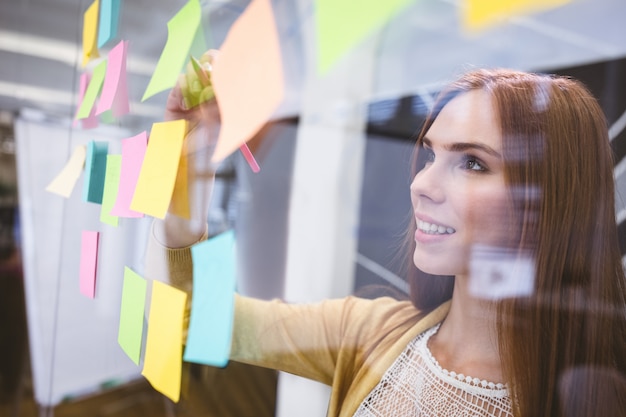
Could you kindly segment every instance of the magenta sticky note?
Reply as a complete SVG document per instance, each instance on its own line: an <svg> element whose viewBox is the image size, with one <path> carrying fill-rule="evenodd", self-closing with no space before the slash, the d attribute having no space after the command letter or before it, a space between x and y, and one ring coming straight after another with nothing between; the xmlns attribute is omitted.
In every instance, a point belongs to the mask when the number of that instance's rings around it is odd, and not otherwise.
<svg viewBox="0 0 626 417"><path fill-rule="evenodd" d="M73 123L74 127L78 126L79 121L83 129L89 129L97 127L99 123L97 116L95 114L95 110L93 107L88 117L83 119L79 120L77 115L82 103L83 99L91 78L91 75L88 73L83 73L80 78L79 85L79 94L76 111L75 119Z"/></svg>
<svg viewBox="0 0 626 417"><path fill-rule="evenodd" d="M146 151L148 139L147 132L145 131L133 137L127 138L122 140L122 162L119 186L116 201L114 206L110 213L112 215L121 217L134 218L144 217L144 214L130 209L130 205L135 191L135 189Z"/></svg>
<svg viewBox="0 0 626 417"><path fill-rule="evenodd" d="M97 107L96 114L101 114L106 111L111 110L114 117L119 117L128 113L129 111L128 89L127 85L126 62L128 41L120 41L109 53L105 77L100 98Z"/></svg>
<svg viewBox="0 0 626 417"><path fill-rule="evenodd" d="M95 298L96 271L97 267L97 258L98 248L99 232L95 231L85 231L82 232L81 247L80 270L80 292L84 295L90 298Z"/></svg>

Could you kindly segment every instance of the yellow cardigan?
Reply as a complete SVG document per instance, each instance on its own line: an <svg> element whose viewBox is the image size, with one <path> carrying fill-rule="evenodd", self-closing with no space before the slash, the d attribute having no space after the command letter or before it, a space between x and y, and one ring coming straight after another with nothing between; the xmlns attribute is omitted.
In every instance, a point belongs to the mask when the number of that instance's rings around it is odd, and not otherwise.
<svg viewBox="0 0 626 417"><path fill-rule="evenodd" d="M318 381L332 386L327 416L351 417L360 405L411 340L424 331L442 321L448 312L449 303L444 304L428 314L422 314L408 301L399 301L386 297L370 300L352 297L324 301L312 304L290 304L278 300L264 301L235 295L235 312L231 353L232 360L287 372ZM151 279L159 279L187 291L191 291L192 265L190 248L170 249L163 247L151 237L147 253L146 276Z"/></svg>

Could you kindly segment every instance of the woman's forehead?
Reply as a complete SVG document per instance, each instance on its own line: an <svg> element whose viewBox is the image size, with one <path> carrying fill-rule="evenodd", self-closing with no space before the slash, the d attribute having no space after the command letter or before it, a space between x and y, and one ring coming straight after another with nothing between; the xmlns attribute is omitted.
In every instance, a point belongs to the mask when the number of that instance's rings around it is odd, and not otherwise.
<svg viewBox="0 0 626 417"><path fill-rule="evenodd" d="M445 105L425 135L432 146L448 147L454 143L482 143L500 152L502 146L502 139L500 123L493 105L493 100L485 90L471 90L455 97Z"/></svg>

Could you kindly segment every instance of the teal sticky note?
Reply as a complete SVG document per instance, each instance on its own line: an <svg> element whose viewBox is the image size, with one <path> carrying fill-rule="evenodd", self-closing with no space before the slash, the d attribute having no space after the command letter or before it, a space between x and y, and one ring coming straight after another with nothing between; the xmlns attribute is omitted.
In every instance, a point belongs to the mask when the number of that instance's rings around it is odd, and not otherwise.
<svg viewBox="0 0 626 417"><path fill-rule="evenodd" d="M85 164L85 174L83 186L83 201L102 204L106 174L106 170L108 147L108 142L100 142L90 141L87 147L87 154Z"/></svg>
<svg viewBox="0 0 626 417"><path fill-rule="evenodd" d="M147 289L147 281L129 268L125 267L121 302L120 319L118 331L118 342L124 351L135 364L139 365L143 332L145 301Z"/></svg>
<svg viewBox="0 0 626 417"><path fill-rule="evenodd" d="M233 231L227 231L209 240L196 244L191 248L193 263L193 294L190 321L184 357L184 361L222 367L228 363L232 336L236 279L235 239Z"/></svg>
<svg viewBox="0 0 626 417"><path fill-rule="evenodd" d="M101 48L117 36L119 22L120 8L121 0L100 0L100 9L98 29L98 38L97 42L98 48Z"/></svg>

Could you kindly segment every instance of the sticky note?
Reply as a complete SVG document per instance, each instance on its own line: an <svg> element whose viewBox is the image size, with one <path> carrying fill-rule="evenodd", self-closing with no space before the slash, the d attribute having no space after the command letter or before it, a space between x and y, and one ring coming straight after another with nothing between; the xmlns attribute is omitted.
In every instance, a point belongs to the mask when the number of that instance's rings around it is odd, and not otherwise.
<svg viewBox="0 0 626 417"><path fill-rule="evenodd" d="M142 373L154 388L175 402L179 401L180 393L182 366L183 319L187 294L182 291L158 281L153 281L149 314L146 348L144 363Z"/></svg>
<svg viewBox="0 0 626 417"><path fill-rule="evenodd" d="M185 143L184 141L181 154L173 192L169 208L169 211L173 214L185 219L190 219L190 211L189 190L188 167L189 163L187 150L185 148Z"/></svg>
<svg viewBox="0 0 626 417"><path fill-rule="evenodd" d="M187 129L187 121L182 120L154 123L151 130L150 137L145 155L139 175L130 208L135 211L140 212L159 218L164 218L171 200L176 178L183 142Z"/></svg>
<svg viewBox="0 0 626 417"><path fill-rule="evenodd" d="M104 185L106 174L106 166L108 147L108 142L90 141L87 146L87 151L85 165L85 174L83 186L83 201L102 204L102 200L104 191Z"/></svg>
<svg viewBox="0 0 626 417"><path fill-rule="evenodd" d="M79 277L80 285L80 292L87 297L91 298L95 298L95 290L96 278L99 232L95 231L83 231L81 241L81 252Z"/></svg>
<svg viewBox="0 0 626 417"><path fill-rule="evenodd" d="M194 245L191 249L193 261L193 295L190 322L184 358L185 361L223 367L228 363L230 352L234 311L234 298L236 282L236 276L235 239L232 231L227 231L209 240Z"/></svg>
<svg viewBox="0 0 626 417"><path fill-rule="evenodd" d="M98 28L98 33L97 44L98 48L102 48L104 46L111 40L116 38L119 24L120 6L120 0L100 0L100 12Z"/></svg>
<svg viewBox="0 0 626 417"><path fill-rule="evenodd" d="M99 0L95 0L87 9L84 14L83 23L83 54L82 67L86 66L88 62L95 58L99 57L97 45L97 30L99 10Z"/></svg>
<svg viewBox="0 0 626 417"><path fill-rule="evenodd" d="M46 188L46 191L57 194L68 199L74 187L83 170L86 157L86 146L82 145L78 145L74 150L69 160L59 173Z"/></svg>
<svg viewBox="0 0 626 417"><path fill-rule="evenodd" d="M107 155L105 179L103 191L103 196L100 217L101 222L117 227L118 225L118 217L110 214L115 202L117 195L120 178L121 164L122 155Z"/></svg>
<svg viewBox="0 0 626 417"><path fill-rule="evenodd" d="M106 73L102 88L102 92L97 107L96 114L101 114L111 109L112 116L119 117L129 112L129 105L127 81L126 64L128 41L120 41L108 54L106 69Z"/></svg>
<svg viewBox="0 0 626 417"><path fill-rule="evenodd" d="M143 332L145 301L147 290L147 281L129 268L125 266L121 302L120 319L118 331L118 343L126 354L135 364L139 365Z"/></svg>
<svg viewBox="0 0 626 417"><path fill-rule="evenodd" d="M106 72L107 62L108 61L104 60L95 67L90 81L76 116L79 119L87 118L91 113L97 99L101 91Z"/></svg>
<svg viewBox="0 0 626 417"><path fill-rule="evenodd" d="M89 129L94 128L98 126L98 119L95 113L95 108L92 106L88 116L78 121L78 113L82 105L86 91L90 82L91 78L91 73L86 72L81 75L79 82L79 94L77 102L76 113L74 119L73 126L76 127L80 122L82 129Z"/></svg>
<svg viewBox="0 0 626 417"><path fill-rule="evenodd" d="M497 1L489 0L465 0L465 7L461 8L464 12L463 17L464 28L469 31L475 31L487 28L503 21L508 18L531 13L543 10L546 10L564 5L572 0L501 0Z"/></svg>
<svg viewBox="0 0 626 417"><path fill-rule="evenodd" d="M222 124L213 160L220 161L239 148L255 134L268 120L283 99L284 85L279 41L270 0L253 0L233 25L222 46L219 57L214 63L211 75L218 105L220 109Z"/></svg>
<svg viewBox="0 0 626 417"><path fill-rule="evenodd" d="M144 217L143 213L137 212L130 209L130 205L132 200L143 161L147 146L147 133L144 131L135 136L128 138L122 140L122 156L120 178L116 200L110 214L118 217L137 218Z"/></svg>
<svg viewBox="0 0 626 417"><path fill-rule="evenodd" d="M317 55L318 59L317 65L319 74L325 74L339 58L369 34L383 25L411 1L409 0L316 0L315 8L316 14Z"/></svg>
<svg viewBox="0 0 626 417"><path fill-rule="evenodd" d="M190 53L195 49L200 49L204 44L203 32L200 28L201 15L202 15L200 4L198 0L189 0L168 23L168 37L166 43L153 74L150 80L142 99L143 101L157 93L174 87L176 83L178 76L189 58Z"/></svg>

